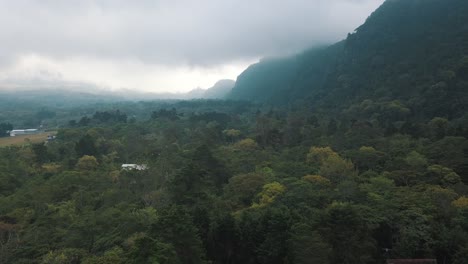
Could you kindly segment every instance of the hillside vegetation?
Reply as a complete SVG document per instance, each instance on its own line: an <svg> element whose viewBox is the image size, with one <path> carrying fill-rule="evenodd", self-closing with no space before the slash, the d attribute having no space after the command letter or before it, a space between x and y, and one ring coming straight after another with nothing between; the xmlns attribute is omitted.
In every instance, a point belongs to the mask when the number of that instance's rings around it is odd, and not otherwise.
<svg viewBox="0 0 468 264"><path fill-rule="evenodd" d="M313 49L289 58L273 60L266 60L252 66L239 76L236 85L229 98L280 104L301 102L317 109L331 110L337 113L351 106L357 106L363 102L386 103L397 100L410 110L410 118L431 118L435 115L451 118L459 117L467 111L468 97L466 89L468 82L468 2L461 0L442 1L438 0L393 0L386 2L367 19L366 23L358 28L343 41L329 47Z"/></svg>

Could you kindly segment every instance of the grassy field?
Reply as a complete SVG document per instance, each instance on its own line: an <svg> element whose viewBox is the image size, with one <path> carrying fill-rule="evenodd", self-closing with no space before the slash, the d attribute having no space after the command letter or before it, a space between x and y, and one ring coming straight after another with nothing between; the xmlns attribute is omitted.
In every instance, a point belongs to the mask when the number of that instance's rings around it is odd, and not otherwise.
<svg viewBox="0 0 468 264"><path fill-rule="evenodd" d="M57 133L54 131L48 131L50 132L39 133L41 134L25 135L21 135L13 137L8 137L0 138L0 147L2 147L14 145L21 145L33 143L38 143L46 141L48 135L54 135Z"/></svg>

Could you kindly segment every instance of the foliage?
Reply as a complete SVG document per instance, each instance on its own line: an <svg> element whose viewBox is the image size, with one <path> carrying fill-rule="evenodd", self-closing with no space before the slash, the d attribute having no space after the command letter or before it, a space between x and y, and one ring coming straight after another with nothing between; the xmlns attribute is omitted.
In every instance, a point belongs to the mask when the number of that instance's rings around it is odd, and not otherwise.
<svg viewBox="0 0 468 264"><path fill-rule="evenodd" d="M9 133L7 133L8 131L13 130L13 125L9 123L0 123L0 137L10 136L9 135Z"/></svg>
<svg viewBox="0 0 468 264"><path fill-rule="evenodd" d="M77 169L84 171L97 169L98 164L97 159L93 156L84 155L84 156L79 159L76 165Z"/></svg>

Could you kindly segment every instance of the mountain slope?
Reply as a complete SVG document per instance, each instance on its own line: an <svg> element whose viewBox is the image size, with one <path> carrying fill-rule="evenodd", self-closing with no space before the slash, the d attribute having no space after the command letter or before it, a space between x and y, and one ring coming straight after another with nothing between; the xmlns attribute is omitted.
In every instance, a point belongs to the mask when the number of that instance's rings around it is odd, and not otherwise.
<svg viewBox="0 0 468 264"><path fill-rule="evenodd" d="M214 85L214 86L208 89L204 92L203 98L210 99L221 99L226 97L230 92L235 85L235 81L227 79L226 79L218 81Z"/></svg>
<svg viewBox="0 0 468 264"><path fill-rule="evenodd" d="M313 50L279 61L264 61L247 69L239 78L229 98L271 103L289 103L304 99L318 107L339 110L366 100L381 101L399 100L415 113L424 109L424 114L429 116L437 114L450 117L459 115L467 110L468 56L468 1L462 0L388 0L373 13L363 25L341 42L326 48ZM263 72L258 69L270 69Z"/></svg>
<svg viewBox="0 0 468 264"><path fill-rule="evenodd" d="M237 78L236 84L229 97L233 99L252 99L261 101L266 100L265 96L269 96L274 97L276 93L280 93L285 90L287 90L296 77L296 73L298 69L298 57L289 57L287 58L276 58L263 60L256 64L252 65Z"/></svg>

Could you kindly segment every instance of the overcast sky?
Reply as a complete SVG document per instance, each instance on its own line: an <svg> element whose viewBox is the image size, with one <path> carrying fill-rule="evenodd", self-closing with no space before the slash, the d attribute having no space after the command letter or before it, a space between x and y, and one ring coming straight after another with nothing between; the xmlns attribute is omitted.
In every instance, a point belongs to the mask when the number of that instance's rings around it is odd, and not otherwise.
<svg viewBox="0 0 468 264"><path fill-rule="evenodd" d="M218 80L226 78L234 79L250 64L265 56L279 56L293 53L318 44L332 43L341 39L357 28L384 0L67 0L0 0L0 87L43 87L49 85L69 85L87 83L112 89L124 88L156 92L181 92L197 87L208 88Z"/></svg>

